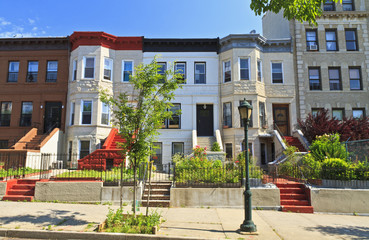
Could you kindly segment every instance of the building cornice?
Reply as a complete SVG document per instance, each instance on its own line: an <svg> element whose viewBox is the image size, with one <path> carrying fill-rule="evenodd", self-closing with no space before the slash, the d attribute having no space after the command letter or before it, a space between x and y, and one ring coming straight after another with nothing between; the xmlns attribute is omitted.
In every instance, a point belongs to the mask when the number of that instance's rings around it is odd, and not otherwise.
<svg viewBox="0 0 369 240"><path fill-rule="evenodd" d="M161 39L144 38L143 43L143 51L146 52L218 52L219 46L219 38L207 38L189 39L159 38Z"/></svg>
<svg viewBox="0 0 369 240"><path fill-rule="evenodd" d="M325 11L327 12L323 12L319 19L334 18L365 18L369 16L369 11Z"/></svg>
<svg viewBox="0 0 369 240"><path fill-rule="evenodd" d="M68 50L69 41L69 37L35 37L31 38L0 38L0 51L18 51L39 50Z"/></svg>
<svg viewBox="0 0 369 240"><path fill-rule="evenodd" d="M81 46L100 46L116 50L142 50L142 41L143 37L119 37L103 32L75 32L70 36L71 48L72 51Z"/></svg>

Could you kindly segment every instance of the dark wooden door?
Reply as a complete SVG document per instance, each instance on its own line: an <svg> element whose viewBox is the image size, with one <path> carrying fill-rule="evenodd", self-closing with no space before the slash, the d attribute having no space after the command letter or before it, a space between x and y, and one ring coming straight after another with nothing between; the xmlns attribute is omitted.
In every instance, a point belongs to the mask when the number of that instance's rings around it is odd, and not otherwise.
<svg viewBox="0 0 369 240"><path fill-rule="evenodd" d="M54 129L55 128L60 128L61 126L62 105L62 103L60 102L46 102L45 106L44 125L44 133L48 132Z"/></svg>
<svg viewBox="0 0 369 240"><path fill-rule="evenodd" d="M214 126L213 119L213 105L205 104L201 104L203 105L197 105L197 135L200 136L212 136L214 135L213 130Z"/></svg>
<svg viewBox="0 0 369 240"><path fill-rule="evenodd" d="M289 105L287 104L273 104L273 118L274 122L277 126L281 132L284 136L288 136L290 135L289 124Z"/></svg>

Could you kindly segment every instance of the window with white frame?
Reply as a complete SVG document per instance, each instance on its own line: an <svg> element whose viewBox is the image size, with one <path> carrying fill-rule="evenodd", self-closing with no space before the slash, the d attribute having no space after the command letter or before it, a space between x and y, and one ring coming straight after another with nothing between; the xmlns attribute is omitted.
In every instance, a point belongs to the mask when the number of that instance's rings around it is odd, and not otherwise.
<svg viewBox="0 0 369 240"><path fill-rule="evenodd" d="M226 82L231 82L231 61L224 61L223 64L223 80L226 84Z"/></svg>
<svg viewBox="0 0 369 240"><path fill-rule="evenodd" d="M83 58L84 64L84 78L89 79L90 79L94 78L95 62L95 57L85 57Z"/></svg>
<svg viewBox="0 0 369 240"><path fill-rule="evenodd" d="M195 68L194 76L195 80L195 84L205 84L206 82L206 63L195 62L194 68Z"/></svg>
<svg viewBox="0 0 369 240"><path fill-rule="evenodd" d="M107 80L111 81L112 79L112 74L113 64L113 60L108 58L104 58L104 77L102 77L106 80Z"/></svg>
<svg viewBox="0 0 369 240"><path fill-rule="evenodd" d="M19 65L19 61L11 61L10 60L9 65L8 80L6 81L11 82L16 82L18 81Z"/></svg>
<svg viewBox="0 0 369 240"><path fill-rule="evenodd" d="M240 60L240 79L243 80L248 80L250 79L249 66L249 59L247 58L243 58L241 59Z"/></svg>
<svg viewBox="0 0 369 240"><path fill-rule="evenodd" d="M173 104L173 106L169 109L167 110L172 112L172 117L170 120L169 118L164 120L164 122L162 128L173 129L180 129L181 127L181 117L180 113L181 109L181 104Z"/></svg>
<svg viewBox="0 0 369 240"><path fill-rule="evenodd" d="M75 102L72 102L71 105L71 112L70 125L74 125L75 111Z"/></svg>
<svg viewBox="0 0 369 240"><path fill-rule="evenodd" d="M260 126L264 128L268 127L267 126L266 115L265 107L265 103L263 102L259 102L259 116Z"/></svg>
<svg viewBox="0 0 369 240"><path fill-rule="evenodd" d="M101 120L101 124L105 125L109 125L110 117L110 112L109 105L105 103L102 102L102 111Z"/></svg>
<svg viewBox="0 0 369 240"><path fill-rule="evenodd" d="M81 118L81 124L91 124L92 120L92 101L90 100L82 100L81 113L82 117Z"/></svg>
<svg viewBox="0 0 369 240"><path fill-rule="evenodd" d="M261 60L257 60L257 73L258 81L261 81L262 77L262 62Z"/></svg>
<svg viewBox="0 0 369 240"><path fill-rule="evenodd" d="M38 74L38 61L29 61L28 64L28 70L27 75L26 82L37 82Z"/></svg>
<svg viewBox="0 0 369 240"><path fill-rule="evenodd" d="M330 86L330 90L342 90L342 86L341 75L340 67L329 67L328 70L329 82Z"/></svg>
<svg viewBox="0 0 369 240"><path fill-rule="evenodd" d="M180 74L181 76L182 77L178 79L182 81L181 83L186 83L186 62L176 62L174 66L175 75L176 74Z"/></svg>
<svg viewBox="0 0 369 240"><path fill-rule="evenodd" d="M88 140L80 140L80 147L79 158L81 159L86 156L90 153L90 141Z"/></svg>
<svg viewBox="0 0 369 240"><path fill-rule="evenodd" d="M183 155L184 153L184 143L182 142L172 142L172 155L179 154Z"/></svg>
<svg viewBox="0 0 369 240"><path fill-rule="evenodd" d="M76 58L73 62L73 72L72 81L75 81L77 77L77 60Z"/></svg>
<svg viewBox="0 0 369 240"><path fill-rule="evenodd" d="M47 61L47 67L46 82L56 82L57 80L58 63L58 61Z"/></svg>
<svg viewBox="0 0 369 240"><path fill-rule="evenodd" d="M161 76L159 80L159 83L164 83L165 79L165 76L167 68L167 63L165 62L158 62L157 64L159 65L158 72L159 76L160 74Z"/></svg>
<svg viewBox="0 0 369 240"><path fill-rule="evenodd" d="M361 68L359 67L349 67L349 71L350 85L350 90L360 90L364 89L362 87L361 72Z"/></svg>
<svg viewBox="0 0 369 240"><path fill-rule="evenodd" d="M123 60L122 63L122 78L123 82L129 82L130 78L131 74L132 76L133 70L133 61Z"/></svg>
<svg viewBox="0 0 369 240"><path fill-rule="evenodd" d="M283 83L283 70L282 63L280 62L273 62L271 63L272 73L272 83L274 84L279 83Z"/></svg>
<svg viewBox="0 0 369 240"><path fill-rule="evenodd" d="M231 128L232 126L232 103L230 102L225 102L227 103L223 103L223 128Z"/></svg>

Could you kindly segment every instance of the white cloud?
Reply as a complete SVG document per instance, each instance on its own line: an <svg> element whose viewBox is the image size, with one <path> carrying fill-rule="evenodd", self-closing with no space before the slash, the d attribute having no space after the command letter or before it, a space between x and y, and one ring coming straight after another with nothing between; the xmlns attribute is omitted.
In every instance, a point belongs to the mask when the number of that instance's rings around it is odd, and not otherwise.
<svg viewBox="0 0 369 240"><path fill-rule="evenodd" d="M28 20L30 24L34 24L35 22L35 20L30 18L28 18Z"/></svg>
<svg viewBox="0 0 369 240"><path fill-rule="evenodd" d="M12 23L8 21L7 21L3 18L0 17L0 26L4 26L9 25Z"/></svg>
<svg viewBox="0 0 369 240"><path fill-rule="evenodd" d="M32 30L33 31L37 31L39 29L37 27L33 27Z"/></svg>
<svg viewBox="0 0 369 240"><path fill-rule="evenodd" d="M12 38L33 37L37 37L43 35L47 34L46 33L42 28L43 27L32 25L35 24L37 19L37 17L35 21L35 19L27 18L26 23L26 25L24 19L20 21L19 25L16 23L12 23L1 17L0 18L0 38ZM30 24L27 24L27 20L28 22Z"/></svg>

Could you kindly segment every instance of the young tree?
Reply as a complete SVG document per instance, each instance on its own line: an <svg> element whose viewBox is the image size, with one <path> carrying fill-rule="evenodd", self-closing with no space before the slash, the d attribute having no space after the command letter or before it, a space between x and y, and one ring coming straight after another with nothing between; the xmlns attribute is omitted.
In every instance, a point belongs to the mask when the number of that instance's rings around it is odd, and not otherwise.
<svg viewBox="0 0 369 240"><path fill-rule="evenodd" d="M133 201L134 215L136 212L136 191L137 179L136 172L137 168L141 162L148 161L148 158L152 152L152 143L158 135L158 130L162 127L163 121L167 118L171 118L172 111L166 111L174 105L170 102L174 99L174 91L181 86L182 78L181 74L168 70L163 74L158 73L161 66L157 64L156 58L148 65L141 64L135 68L134 75L130 76L130 82L132 85L132 92L121 92L118 97L113 97L108 94L106 90L102 90L100 97L101 101L110 105L112 113L113 124L118 130L120 135L125 141L119 144L122 149L122 154L126 154L130 160L130 164L134 171L134 197Z"/></svg>
<svg viewBox="0 0 369 240"><path fill-rule="evenodd" d="M316 19L321 16L322 12L322 4L327 0L251 0L250 8L254 11L256 15L261 15L269 11L277 13L283 10L283 16L289 20L295 19L301 22L306 21L310 23L316 25ZM331 0L334 2L342 2L342 0Z"/></svg>

